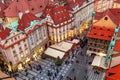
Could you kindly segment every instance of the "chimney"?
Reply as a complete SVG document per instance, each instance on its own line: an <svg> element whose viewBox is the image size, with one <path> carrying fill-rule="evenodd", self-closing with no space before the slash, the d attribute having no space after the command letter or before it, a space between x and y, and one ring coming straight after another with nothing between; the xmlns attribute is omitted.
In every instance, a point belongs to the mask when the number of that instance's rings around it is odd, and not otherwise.
<svg viewBox="0 0 120 80"><path fill-rule="evenodd" d="M23 12L19 12L18 14L20 19L22 18Z"/></svg>

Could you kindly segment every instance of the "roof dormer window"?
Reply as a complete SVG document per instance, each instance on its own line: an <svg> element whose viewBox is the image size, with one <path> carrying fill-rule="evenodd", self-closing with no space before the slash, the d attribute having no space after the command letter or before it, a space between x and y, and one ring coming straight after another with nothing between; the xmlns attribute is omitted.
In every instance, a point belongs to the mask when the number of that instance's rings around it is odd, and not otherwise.
<svg viewBox="0 0 120 80"><path fill-rule="evenodd" d="M104 36L102 33L101 36Z"/></svg>
<svg viewBox="0 0 120 80"><path fill-rule="evenodd" d="M30 9L33 11L34 9L35 8Z"/></svg>
<svg viewBox="0 0 120 80"><path fill-rule="evenodd" d="M107 21L108 19L108 17L106 17L103 19Z"/></svg>
<svg viewBox="0 0 120 80"><path fill-rule="evenodd" d="M42 5L40 5L40 8L42 8Z"/></svg>

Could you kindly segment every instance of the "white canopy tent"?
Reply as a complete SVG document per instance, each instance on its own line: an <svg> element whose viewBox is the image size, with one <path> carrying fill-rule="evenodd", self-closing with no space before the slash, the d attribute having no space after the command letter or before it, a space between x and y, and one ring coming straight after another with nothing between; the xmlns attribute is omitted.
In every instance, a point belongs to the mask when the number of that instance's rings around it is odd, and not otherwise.
<svg viewBox="0 0 120 80"><path fill-rule="evenodd" d="M51 48L47 48L47 51L46 49L45 54L55 58L57 58L59 55L60 59L62 59L65 53Z"/></svg>
<svg viewBox="0 0 120 80"><path fill-rule="evenodd" d="M45 54L50 56L56 58L59 56L61 60L63 58L66 52L72 48L73 44L71 43L66 42L62 42L54 45L51 45L50 48L49 46L45 52Z"/></svg>
<svg viewBox="0 0 120 80"><path fill-rule="evenodd" d="M51 47L59 50L65 51L66 52L72 48L73 44L71 43L66 42L62 42L54 45L49 46Z"/></svg>
<svg viewBox="0 0 120 80"><path fill-rule="evenodd" d="M92 66L95 66L100 67L104 69L106 69L108 68L104 66L105 57L99 56L95 56L93 62L92 61Z"/></svg>

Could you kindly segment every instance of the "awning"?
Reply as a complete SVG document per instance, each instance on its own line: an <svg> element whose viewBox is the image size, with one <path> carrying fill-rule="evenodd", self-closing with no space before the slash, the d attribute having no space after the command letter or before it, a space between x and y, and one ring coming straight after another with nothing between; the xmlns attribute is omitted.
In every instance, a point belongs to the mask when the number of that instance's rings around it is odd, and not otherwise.
<svg viewBox="0 0 120 80"><path fill-rule="evenodd" d="M104 66L105 57L99 56L95 56L93 62L92 61L92 66L95 66L100 67L104 69L106 69L108 68Z"/></svg>
<svg viewBox="0 0 120 80"><path fill-rule="evenodd" d="M61 50L65 52L66 52L72 48L73 44L68 42L60 42L60 43L50 46L51 47L56 49Z"/></svg>
<svg viewBox="0 0 120 80"><path fill-rule="evenodd" d="M50 56L56 58L59 56L61 60L65 54L65 52L62 52L49 47L48 49L47 47L47 51L46 49L45 54Z"/></svg>
<svg viewBox="0 0 120 80"><path fill-rule="evenodd" d="M63 58L66 52L72 48L73 44L71 43L66 42L62 42L54 45L51 45L50 48L49 46L45 52L45 54L50 56L56 58L59 56L61 60Z"/></svg>

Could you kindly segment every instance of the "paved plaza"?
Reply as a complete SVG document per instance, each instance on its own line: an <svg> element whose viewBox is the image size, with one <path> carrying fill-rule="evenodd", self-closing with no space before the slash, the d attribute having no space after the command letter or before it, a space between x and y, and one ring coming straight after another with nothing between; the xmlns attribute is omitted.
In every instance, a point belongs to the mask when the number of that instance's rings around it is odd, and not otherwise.
<svg viewBox="0 0 120 80"><path fill-rule="evenodd" d="M55 66L55 64L54 60L53 60L49 58L48 58L44 60L39 60L35 61L32 65L31 63L32 69L30 69L30 66L27 70L27 74L28 73L26 76L26 71L24 70L20 72L17 72L18 75L20 75L15 78L18 80L65 80L67 75L68 75L70 68L71 70L72 64L73 63L65 64L65 61L69 58L66 58L62 65L58 67L59 66ZM36 66L38 65L41 65L42 69L42 71L36 70ZM72 54L71 56L70 54L69 59L70 60L74 61L75 59L75 57L71 58ZM48 76L48 71L50 71L52 75L50 76ZM73 53L74 55L76 53L76 49ZM50 66L53 65L54 65L54 68ZM58 68L58 73L57 71Z"/></svg>
<svg viewBox="0 0 120 80"><path fill-rule="evenodd" d="M88 56L86 56L86 48L82 49L79 48L78 50L77 48L72 51L74 52L71 52L69 56L64 60L62 65L58 67L59 66L55 66L55 63L53 59L48 58L43 60L44 59L39 59L33 63L31 64L32 68L33 69L27 68L27 70L28 71L24 70L20 72L17 72L17 74L20 75L15 78L18 80L71 80L69 79L76 80L103 80L104 74L104 72L100 72L99 70L99 74L93 73L97 70L93 70L91 65L87 63L92 62L93 58ZM37 66L41 64L42 70L37 70L36 67ZM65 64L65 61L69 61L69 63L67 64ZM52 73L50 74L52 75L48 75L48 72ZM26 73L26 71L27 72L27 76ZM73 55L74 53L74 57ZM73 70L74 68L74 72Z"/></svg>

